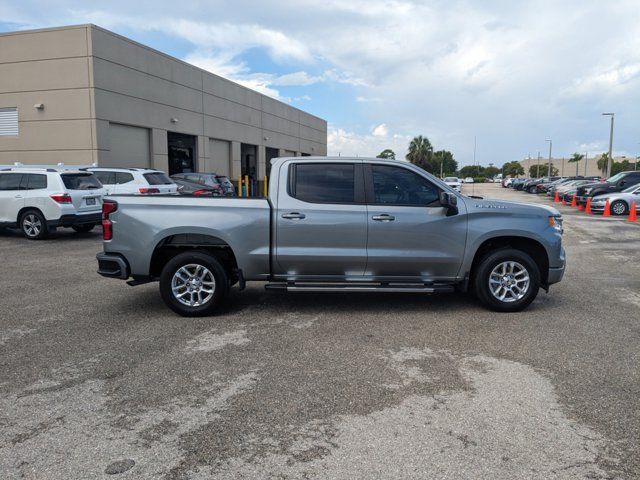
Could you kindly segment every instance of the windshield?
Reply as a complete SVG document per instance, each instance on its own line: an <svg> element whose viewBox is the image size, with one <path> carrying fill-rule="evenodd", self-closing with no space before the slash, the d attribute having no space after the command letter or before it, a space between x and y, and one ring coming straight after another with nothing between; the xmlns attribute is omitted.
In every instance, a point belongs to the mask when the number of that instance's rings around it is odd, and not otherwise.
<svg viewBox="0 0 640 480"><path fill-rule="evenodd" d="M70 190L85 190L98 189L102 188L102 185L98 179L91 173L75 173L73 174L61 174L61 177L66 188Z"/></svg>
<svg viewBox="0 0 640 480"><path fill-rule="evenodd" d="M638 193L640 193L640 184L636 185L634 185L623 190L622 191L622 192L627 193L635 193L637 189Z"/></svg>
<svg viewBox="0 0 640 480"><path fill-rule="evenodd" d="M457 182L460 180L456 177L445 177L444 180L446 182Z"/></svg>
<svg viewBox="0 0 640 480"><path fill-rule="evenodd" d="M625 173L623 172L621 172L606 180L609 183L615 183L619 180L624 177Z"/></svg>
<svg viewBox="0 0 640 480"><path fill-rule="evenodd" d="M173 181L167 177L164 173L160 172L154 172L152 173L147 173L143 174L144 177L150 185L169 185L173 184Z"/></svg>

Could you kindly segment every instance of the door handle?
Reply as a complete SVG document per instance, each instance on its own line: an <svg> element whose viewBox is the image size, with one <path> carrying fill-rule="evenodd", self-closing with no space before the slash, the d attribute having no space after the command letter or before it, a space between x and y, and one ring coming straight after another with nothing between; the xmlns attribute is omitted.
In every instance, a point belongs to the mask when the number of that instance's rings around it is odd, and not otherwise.
<svg viewBox="0 0 640 480"><path fill-rule="evenodd" d="M377 215L374 215L371 220L385 222L394 221L395 217L391 215L387 214L381 214Z"/></svg>
<svg viewBox="0 0 640 480"><path fill-rule="evenodd" d="M13 198L20 199L24 197L21 195L15 195L15 197Z"/></svg>
<svg viewBox="0 0 640 480"><path fill-rule="evenodd" d="M298 220L303 219L307 216L304 214L302 214L298 212L293 212L289 213L286 213L282 215L282 218L287 219L291 219Z"/></svg>

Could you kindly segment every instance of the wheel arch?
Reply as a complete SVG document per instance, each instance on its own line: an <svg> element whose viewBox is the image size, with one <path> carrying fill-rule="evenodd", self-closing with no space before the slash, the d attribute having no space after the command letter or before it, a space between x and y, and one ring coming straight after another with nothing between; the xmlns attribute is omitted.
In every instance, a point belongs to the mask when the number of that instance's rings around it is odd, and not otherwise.
<svg viewBox="0 0 640 480"><path fill-rule="evenodd" d="M172 258L181 253L189 251L198 251L207 253L215 257L222 265L226 270L229 276L235 280L238 273L238 265L235 253L229 244L221 238L212 235L202 234L183 234L179 233L169 235L160 240L156 245L151 256L149 267L149 275L154 278L158 278L164 267Z"/></svg>
<svg viewBox="0 0 640 480"><path fill-rule="evenodd" d="M540 241L528 237L511 235L493 237L486 239L479 245L474 254L470 270L470 275L473 276L481 259L490 252L506 248L511 248L519 250L530 255L538 267L540 275L541 286L546 289L548 285L549 257L548 252Z"/></svg>
<svg viewBox="0 0 640 480"><path fill-rule="evenodd" d="M18 212L16 220L16 224L20 227L20 221L22 217L26 212L31 211L35 211L42 215L46 223L46 221L47 221L45 216L41 209L37 207L33 206L23 206Z"/></svg>

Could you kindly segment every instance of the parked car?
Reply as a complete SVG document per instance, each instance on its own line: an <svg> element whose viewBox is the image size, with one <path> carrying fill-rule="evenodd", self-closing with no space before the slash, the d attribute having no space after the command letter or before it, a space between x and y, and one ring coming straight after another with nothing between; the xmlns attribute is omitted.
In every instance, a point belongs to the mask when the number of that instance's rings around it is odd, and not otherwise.
<svg viewBox="0 0 640 480"><path fill-rule="evenodd" d="M464 183L474 183L474 178L470 177L466 177L464 180Z"/></svg>
<svg viewBox="0 0 640 480"><path fill-rule="evenodd" d="M88 232L101 222L102 197L105 191L97 178L90 172L67 170L57 170L53 168L10 168L0 171L0 226L20 228L26 238L34 240L42 239L59 227L70 227L79 233Z"/></svg>
<svg viewBox="0 0 640 480"><path fill-rule="evenodd" d="M625 215L629 214L631 208L631 204L635 202L636 210L640 214L640 184L636 184L620 192L603 194L593 197L591 203L591 209L595 212L603 212L605 207L606 201L609 200L610 212L614 215Z"/></svg>
<svg viewBox="0 0 640 480"><path fill-rule="evenodd" d="M222 196L222 190L219 188L213 188L203 184L189 181L182 178L178 178L172 177L172 179L177 185L177 189L178 193L199 196Z"/></svg>
<svg viewBox="0 0 640 480"><path fill-rule="evenodd" d="M443 181L449 186L458 192L461 192L461 182L459 178L457 177L445 177Z"/></svg>
<svg viewBox="0 0 640 480"><path fill-rule="evenodd" d="M181 178L193 182L199 183L220 191L220 195L226 195L231 196L235 195L235 189L228 177L211 173L203 173L192 172L188 173L183 173L172 175L172 178Z"/></svg>
<svg viewBox="0 0 640 480"><path fill-rule="evenodd" d="M579 186L594 182L592 179L577 179L558 183L554 185L550 188L546 192L548 196L555 196L556 191L560 197L567 192L571 190L576 191Z"/></svg>
<svg viewBox="0 0 640 480"><path fill-rule="evenodd" d="M501 183L501 184L503 188L509 188L514 179L511 177L506 177L505 179L504 177Z"/></svg>
<svg viewBox="0 0 640 480"><path fill-rule="evenodd" d="M640 171L628 171L624 172L621 172L608 179L604 182L596 182L580 186L577 190L577 202L582 205L586 204L587 198L610 193L620 192L630 187L640 183Z"/></svg>
<svg viewBox="0 0 640 480"><path fill-rule="evenodd" d="M522 191L525 184L528 180L529 179L523 178L518 178L514 179L510 186L512 189Z"/></svg>
<svg viewBox="0 0 640 480"><path fill-rule="evenodd" d="M546 289L563 278L566 257L562 245L562 216L552 207L466 197L422 169L407 162L357 158L296 157L273 160L269 198L211 198L180 196L175 198L123 196L105 200L103 210L104 252L97 254L100 275L126 280L132 277L134 285L159 279L161 295L168 307L184 317L215 314L234 283L243 288L246 281L264 281L269 289L315 292L435 292L472 291L486 307L499 311L520 311L532 302L540 287Z"/></svg>
<svg viewBox="0 0 640 480"><path fill-rule="evenodd" d="M92 167L85 170L95 174L105 188L107 195L118 194L171 194L177 192L177 186L164 172L151 169L131 168Z"/></svg>

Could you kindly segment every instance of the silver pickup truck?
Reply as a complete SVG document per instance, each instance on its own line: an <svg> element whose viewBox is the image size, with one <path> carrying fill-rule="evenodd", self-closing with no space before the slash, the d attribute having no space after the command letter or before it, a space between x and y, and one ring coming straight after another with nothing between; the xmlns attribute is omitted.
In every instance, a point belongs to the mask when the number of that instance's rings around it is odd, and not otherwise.
<svg viewBox="0 0 640 480"><path fill-rule="evenodd" d="M473 292L484 306L497 311L519 311L531 303L540 289L560 281L565 269L561 215L554 208L464 196L423 170L407 162L358 158L297 157L273 159L268 198L206 198L186 196L115 196L103 202L104 252L97 254L100 275L128 280L131 285L159 280L161 296L169 308L184 316L213 315L235 283L244 289L245 281L266 281L266 288L291 291L358 292Z"/></svg>

